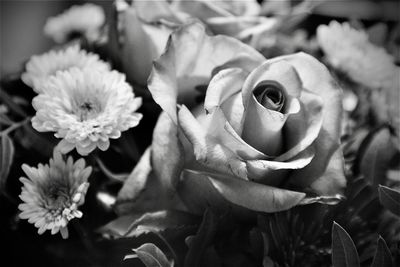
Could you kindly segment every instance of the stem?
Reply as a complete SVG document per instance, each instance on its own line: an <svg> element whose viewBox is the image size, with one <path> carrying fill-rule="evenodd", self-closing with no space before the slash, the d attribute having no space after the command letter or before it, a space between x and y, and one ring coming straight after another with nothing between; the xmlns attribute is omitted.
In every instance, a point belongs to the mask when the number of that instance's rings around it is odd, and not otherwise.
<svg viewBox="0 0 400 267"><path fill-rule="evenodd" d="M1 87L0 89L0 100L5 104L12 110L19 115L23 117L27 117L28 116L25 111L18 106L12 99L10 95L8 95Z"/></svg>
<svg viewBox="0 0 400 267"><path fill-rule="evenodd" d="M175 265L173 266L179 266L177 265L178 263L178 258L172 247L171 247L169 243L160 233L154 232L152 232L156 235L161 239L168 248L171 253L173 258L174 258Z"/></svg>
<svg viewBox="0 0 400 267"><path fill-rule="evenodd" d="M19 122L13 124L9 127L3 131L1 132L0 133L2 135L6 135L13 131L14 130L22 126L32 118L29 117Z"/></svg>

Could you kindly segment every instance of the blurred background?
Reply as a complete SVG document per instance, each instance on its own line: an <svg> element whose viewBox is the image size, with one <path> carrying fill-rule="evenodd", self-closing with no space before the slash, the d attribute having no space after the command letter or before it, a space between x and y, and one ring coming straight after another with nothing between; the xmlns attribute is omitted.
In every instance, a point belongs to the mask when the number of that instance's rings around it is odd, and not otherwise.
<svg viewBox="0 0 400 267"><path fill-rule="evenodd" d="M0 25L1 29L0 48L0 59L1 63L0 74L0 78L20 71L23 67L24 62L28 60L33 54L40 54L48 50L54 44L51 39L43 35L43 28L47 18L54 16L60 13L71 6L91 2L103 7L108 16L110 13L113 0L92 1L74 0L76 1L56 0L0 0Z"/></svg>
<svg viewBox="0 0 400 267"><path fill-rule="evenodd" d="M0 0L0 23L1 27L0 50L1 67L0 70L0 77L21 71L23 64L31 55L43 53L49 49L53 44L51 40L43 35L43 27L47 18L58 14L67 8L73 5L89 2L97 4L103 7L109 18L113 0L88 1L80 0L71 1L63 0ZM314 16L329 17L341 20L346 19L362 19L366 21L386 21L390 22L399 21L400 11L400 0L312 0L322 2L315 10ZM267 0L270 1L289 1L287 0ZM289 0L292 2L301 2L298 0Z"/></svg>

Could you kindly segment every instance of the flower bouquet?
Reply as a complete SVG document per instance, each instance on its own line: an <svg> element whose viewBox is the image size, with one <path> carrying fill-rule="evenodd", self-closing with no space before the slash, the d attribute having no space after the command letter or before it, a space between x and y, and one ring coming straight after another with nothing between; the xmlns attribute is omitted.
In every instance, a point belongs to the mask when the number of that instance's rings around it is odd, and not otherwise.
<svg viewBox="0 0 400 267"><path fill-rule="evenodd" d="M46 20L42 32L55 43L50 50L27 58L19 72L1 76L0 133L0 183L3 243L7 245L5 258L11 267L32 264L44 266L265 266L395 266L400 263L400 176L399 147L400 121L399 100L400 84L398 23L389 9L399 3L360 1L356 13L344 8L327 9L324 1L182 0L126 1L79 3ZM370 8L372 4L382 8L382 13Z"/></svg>

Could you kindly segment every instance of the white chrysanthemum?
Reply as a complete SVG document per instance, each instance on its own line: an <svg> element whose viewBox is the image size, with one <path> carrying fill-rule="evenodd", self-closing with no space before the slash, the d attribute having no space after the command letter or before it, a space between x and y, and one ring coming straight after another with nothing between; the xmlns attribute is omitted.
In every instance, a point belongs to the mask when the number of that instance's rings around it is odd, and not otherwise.
<svg viewBox="0 0 400 267"><path fill-rule="evenodd" d="M95 40L99 35L99 31L105 20L105 15L103 9L97 5L88 3L83 5L75 5L70 8L58 16L48 18L44 27L44 33L58 43L62 43L67 41L76 34L84 35L89 40Z"/></svg>
<svg viewBox="0 0 400 267"><path fill-rule="evenodd" d="M317 38L318 42L325 54L328 61L332 66L345 73L353 80L370 88L386 88L393 78L394 66L392 57L382 48L375 46L368 40L368 36L366 32L357 30L353 28L347 23L341 24L333 20L329 25L320 25L317 30Z"/></svg>
<svg viewBox="0 0 400 267"><path fill-rule="evenodd" d="M73 67L81 69L89 68L93 70L102 71L109 71L110 67L109 64L101 60L97 54L89 53L84 50L81 50L78 45L74 45L62 50L57 51L53 50L43 54L32 56L26 65L26 72L23 73L21 77L24 83L33 88L37 93L41 93L41 88L50 76L56 75L57 71L67 70Z"/></svg>
<svg viewBox="0 0 400 267"><path fill-rule="evenodd" d="M28 178L23 177L19 178L23 185L20 198L24 203L20 204L18 208L22 211L19 216L22 219L28 219L28 222L33 224L38 228L38 233L41 234L47 230L51 230L52 235L60 231L63 238L68 238L68 233L67 224L71 219L82 217L82 212L77 208L84 203L85 195L89 185L87 181L92 171L91 167L85 168L85 163L84 159L80 159L74 163L71 156L65 163L59 151L54 151L53 159L50 159L49 165L45 165L39 164L37 168L31 167L25 164L21 166Z"/></svg>
<svg viewBox="0 0 400 267"><path fill-rule="evenodd" d="M61 71L51 78L43 87L42 93L34 98L32 104L38 113L32 118L32 124L35 129L41 132L54 131L56 137L64 139L59 143L60 152L67 153L75 147L80 155L86 155L97 147L103 151L109 149L109 138L115 139L120 137L121 132L137 125L142 118L142 114L134 112L140 107L142 102L141 98L135 98L132 88L125 80L125 76L117 71L99 72L88 69L82 70L75 68L66 71Z"/></svg>

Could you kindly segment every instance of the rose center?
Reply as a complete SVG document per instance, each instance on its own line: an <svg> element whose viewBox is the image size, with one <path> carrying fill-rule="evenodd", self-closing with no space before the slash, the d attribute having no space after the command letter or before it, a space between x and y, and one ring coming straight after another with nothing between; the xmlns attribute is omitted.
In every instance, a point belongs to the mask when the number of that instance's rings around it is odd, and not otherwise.
<svg viewBox="0 0 400 267"><path fill-rule="evenodd" d="M280 112L282 112L284 108L285 104L285 96L283 92L283 90L280 85L274 82L269 81L265 81L257 85L253 92L254 95L258 103L259 103L266 108L272 110Z"/></svg>

